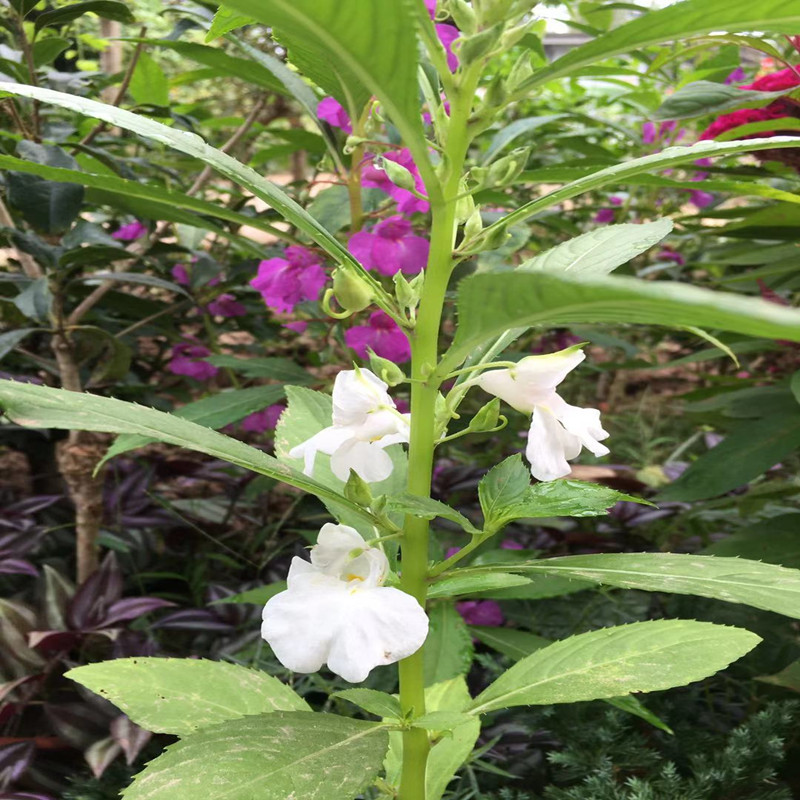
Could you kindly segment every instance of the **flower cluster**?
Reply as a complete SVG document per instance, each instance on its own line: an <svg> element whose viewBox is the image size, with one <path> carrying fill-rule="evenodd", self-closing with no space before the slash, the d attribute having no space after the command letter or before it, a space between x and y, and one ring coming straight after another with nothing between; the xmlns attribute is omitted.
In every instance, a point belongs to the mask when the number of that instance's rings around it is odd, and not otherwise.
<svg viewBox="0 0 800 800"><path fill-rule="evenodd" d="M279 312L291 312L300 302L317 300L327 278L318 255L303 247L296 244L285 249L285 258L278 257L260 261L257 277L250 281L250 285L260 292L267 306Z"/></svg>
<svg viewBox="0 0 800 800"><path fill-rule="evenodd" d="M287 589L271 598L264 607L261 633L282 664L293 671L305 673L318 671L325 663L335 673L351 683L363 682L374 667L394 663L413 654L423 645L428 631L428 619L423 609L412 596L396 588L384 586L389 570L388 560L382 550L369 546L355 529L345 525L326 524L320 531L316 545L311 550L309 562L297 557L292 559L287 579Z"/></svg>
<svg viewBox="0 0 800 800"><path fill-rule="evenodd" d="M304 472L312 477L318 451L329 455L331 470L342 481L348 480L351 468L366 482L378 482L388 478L393 469L392 460L385 450L389 445L409 442L409 415L400 413L387 391L389 386L367 369L357 369L340 372L335 379L332 396L333 404L332 425L322 430L289 451L290 458L304 458Z"/></svg>
<svg viewBox="0 0 800 800"><path fill-rule="evenodd" d="M610 435L602 428L599 410L573 406L565 402L556 392L556 388L572 370L584 360L585 355L579 347L573 347L556 353L523 358L513 368L489 370L472 380L486 391L500 398L517 410L532 415L526 454L533 476L539 480L546 481L564 477L571 471L568 461L577 457L584 447L597 456L606 455L610 450L599 442Z"/></svg>
<svg viewBox="0 0 800 800"><path fill-rule="evenodd" d="M185 341L177 344L172 348L170 361L167 366L168 370L174 374L190 377L199 381L206 381L215 377L218 372L218 368L206 361L211 354L209 349L195 341Z"/></svg>
<svg viewBox="0 0 800 800"><path fill-rule="evenodd" d="M375 159L371 157L362 165L362 186L379 188L396 201L398 211L405 214L411 214L416 212L425 213L431 208L429 202L418 197L408 189L395 185L389 178L388 174L376 165ZM385 160L396 163L410 172L414 181L414 187L417 193L424 194L425 188L418 169L408 148L403 148L383 154Z"/></svg>
<svg viewBox="0 0 800 800"><path fill-rule="evenodd" d="M400 272L411 275L418 274L427 263L430 246L428 240L413 233L411 222L400 216L392 216L377 223L371 231L360 231L351 236L348 243L348 250L368 269L373 269L383 275L390 276Z"/></svg>
<svg viewBox="0 0 800 800"><path fill-rule="evenodd" d="M354 326L346 331L344 336L345 342L360 358L365 360L369 358L369 349L378 356L397 363L403 363L409 360L411 356L411 347L407 336L394 320L381 310L370 313L367 324Z"/></svg>

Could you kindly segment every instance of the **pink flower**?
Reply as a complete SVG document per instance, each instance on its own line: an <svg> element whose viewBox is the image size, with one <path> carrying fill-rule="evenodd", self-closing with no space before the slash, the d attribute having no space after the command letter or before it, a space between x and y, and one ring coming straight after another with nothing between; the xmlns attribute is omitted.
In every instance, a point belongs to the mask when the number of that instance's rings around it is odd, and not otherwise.
<svg viewBox="0 0 800 800"><path fill-rule="evenodd" d="M238 302L232 294L227 293L223 293L207 304L206 310L212 315L228 318L243 316L247 314L247 310L245 306Z"/></svg>
<svg viewBox="0 0 800 800"><path fill-rule="evenodd" d="M477 601L473 600L458 602L455 607L459 613L467 624L472 625L491 627L497 627L502 626L505 620L501 607L497 602L490 600Z"/></svg>
<svg viewBox="0 0 800 800"><path fill-rule="evenodd" d="M378 169L371 159L365 162L362 168L362 186L380 188L398 203L398 210L402 213L427 212L430 208L428 201L419 199L408 190L394 185L383 170ZM397 163L409 170L414 177L415 189L420 193L424 193L424 185L410 152L406 147L400 150L384 154L384 158Z"/></svg>
<svg viewBox="0 0 800 800"><path fill-rule="evenodd" d="M708 192L697 190L690 190L690 202L699 209L705 208L714 203L714 195Z"/></svg>
<svg viewBox="0 0 800 800"><path fill-rule="evenodd" d="M407 362L411 356L410 344L406 335L393 319L382 310L378 310L370 314L367 325L354 326L345 332L345 341L348 347L355 351L360 358L365 360L369 358L368 347L377 355L397 363Z"/></svg>
<svg viewBox="0 0 800 800"><path fill-rule="evenodd" d="M255 433L262 433L267 430L275 430L278 420L285 408L284 404L275 404L267 407L261 411L255 412L249 415L242 420L241 425L242 430Z"/></svg>
<svg viewBox="0 0 800 800"><path fill-rule="evenodd" d="M260 262L257 277L250 281L250 285L261 293L267 306L279 312L291 312L299 302L317 300L326 280L326 276L317 255L299 245L294 245L287 248L285 252L286 258L273 258Z"/></svg>
<svg viewBox="0 0 800 800"><path fill-rule="evenodd" d="M437 0L424 0L427 9L432 19L435 17L437 4Z"/></svg>
<svg viewBox="0 0 800 800"><path fill-rule="evenodd" d="M657 135L656 132L656 125L652 122L649 121L642 124L642 142L645 144L653 144L656 140Z"/></svg>
<svg viewBox="0 0 800 800"><path fill-rule="evenodd" d="M292 322L284 323L283 327L292 331L296 333L303 333L307 330L308 326L308 322L304 321L296 321Z"/></svg>
<svg viewBox="0 0 800 800"><path fill-rule="evenodd" d="M611 208L600 208L594 216L594 222L601 224L607 224L613 222L615 218L615 211Z"/></svg>
<svg viewBox="0 0 800 800"><path fill-rule="evenodd" d="M167 366L168 370L174 374L187 376L199 381L208 380L214 377L218 373L218 368L203 360L211 355L211 351L204 346L191 341L187 341L176 344L171 351L171 360Z"/></svg>
<svg viewBox="0 0 800 800"><path fill-rule="evenodd" d="M179 263L172 267L171 274L176 283L185 286L190 286L190 280L189 273L185 265Z"/></svg>
<svg viewBox="0 0 800 800"><path fill-rule="evenodd" d="M656 254L656 260L661 261L670 261L679 266L684 266L686 262L684 258L681 254L670 247L665 246Z"/></svg>
<svg viewBox="0 0 800 800"><path fill-rule="evenodd" d="M500 544L501 549L514 550L521 550L525 548L522 545L515 541L511 539L504 539Z"/></svg>
<svg viewBox="0 0 800 800"><path fill-rule="evenodd" d="M389 276L401 271L405 274L413 275L419 273L426 265L429 253L429 243L425 238L413 234L411 222L400 216L393 216L380 222L370 231L360 231L349 238L348 249L367 269L374 269L380 273Z"/></svg>
<svg viewBox="0 0 800 800"><path fill-rule="evenodd" d="M141 222L137 220L122 226L111 235L113 239L121 241L133 241L142 237L148 233L148 228Z"/></svg>
<svg viewBox="0 0 800 800"><path fill-rule="evenodd" d="M460 32L455 26L444 23L436 23L435 27L437 35L447 54L447 66L452 73L458 69L459 61L452 48L454 41L461 36Z"/></svg>
<svg viewBox="0 0 800 800"><path fill-rule="evenodd" d="M740 83L745 80L746 74L742 67L739 66L729 74L724 81L725 85L730 85Z"/></svg>
<svg viewBox="0 0 800 800"><path fill-rule="evenodd" d="M335 98L331 97L325 97L319 103L317 107L317 116L321 119L329 123L332 127L337 127L349 134L352 133L352 126L351 121L347 112Z"/></svg>

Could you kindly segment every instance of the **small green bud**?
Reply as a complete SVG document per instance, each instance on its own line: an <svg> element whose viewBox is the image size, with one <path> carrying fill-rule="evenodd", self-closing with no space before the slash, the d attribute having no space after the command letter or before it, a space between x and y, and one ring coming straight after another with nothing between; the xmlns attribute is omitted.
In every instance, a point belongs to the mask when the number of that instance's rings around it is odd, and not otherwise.
<svg viewBox="0 0 800 800"><path fill-rule="evenodd" d="M363 137L353 135L349 135L346 140L343 149L343 153L350 155L355 149L369 140Z"/></svg>
<svg viewBox="0 0 800 800"><path fill-rule="evenodd" d="M377 515L381 515L386 508L387 504L387 499L386 495L380 495L372 501L370 508L373 513Z"/></svg>
<svg viewBox="0 0 800 800"><path fill-rule="evenodd" d="M343 492L346 499L363 507L369 507L373 501L372 494L368 484L351 468L349 476L344 488Z"/></svg>
<svg viewBox="0 0 800 800"><path fill-rule="evenodd" d="M487 26L501 23L509 18L509 13L514 0L480 0L477 4L477 9L481 24Z"/></svg>
<svg viewBox="0 0 800 800"><path fill-rule="evenodd" d="M458 249L458 253L463 256L474 255L480 253L498 249L503 246L509 237L509 234L505 225L500 225L496 227L492 226L484 230L477 238L467 241Z"/></svg>
<svg viewBox="0 0 800 800"><path fill-rule="evenodd" d="M459 184L458 194L461 195L455 204L455 218L457 223L462 223L470 218L475 208L475 203L471 193L470 193L465 180L462 179Z"/></svg>
<svg viewBox="0 0 800 800"><path fill-rule="evenodd" d="M490 28L470 36L463 38L459 45L458 56L461 63L467 65L478 61L490 55L498 45L503 31L503 23L498 23Z"/></svg>
<svg viewBox="0 0 800 800"><path fill-rule="evenodd" d="M467 430L474 433L492 431L497 427L500 415L500 402L499 398L494 398L481 408L469 422Z"/></svg>
<svg viewBox="0 0 800 800"><path fill-rule="evenodd" d="M393 362L377 355L370 349L368 349L371 370L387 384L390 386L396 386L402 383L406 380L406 376L402 370Z"/></svg>
<svg viewBox="0 0 800 800"><path fill-rule="evenodd" d="M534 21L529 21L505 30L500 37L500 46L501 50L505 51L510 49L518 43L531 29Z"/></svg>
<svg viewBox="0 0 800 800"><path fill-rule="evenodd" d="M501 108L505 105L507 98L507 93L505 87L503 78L498 75L492 81L487 88L484 97L481 109L494 109Z"/></svg>
<svg viewBox="0 0 800 800"><path fill-rule="evenodd" d="M515 148L510 153L494 162L489 168L487 183L488 187L500 187L508 185L512 183L526 167L531 151L531 147Z"/></svg>
<svg viewBox="0 0 800 800"><path fill-rule="evenodd" d="M448 9L459 30L468 35L473 35L477 30L477 19L474 9L464 0L449 0Z"/></svg>
<svg viewBox="0 0 800 800"><path fill-rule="evenodd" d="M401 307L410 310L416 308L420 300L422 288L424 281L424 273L421 272L409 281L405 277L400 271L393 276L396 297Z"/></svg>
<svg viewBox="0 0 800 800"><path fill-rule="evenodd" d="M414 177L408 169L401 165L393 161L382 156L375 158L375 166L386 173L392 183L398 187L410 190L415 190L416 188Z"/></svg>
<svg viewBox="0 0 800 800"><path fill-rule="evenodd" d="M333 272L333 291L337 301L341 307L347 311L355 313L369 306L373 298L373 291L366 281L360 278L348 269L339 268Z"/></svg>
<svg viewBox="0 0 800 800"><path fill-rule="evenodd" d="M481 231L483 227L483 223L480 211L480 207L476 206L464 225L463 234L465 240L471 239L477 236Z"/></svg>
<svg viewBox="0 0 800 800"><path fill-rule="evenodd" d="M531 64L531 54L526 50L520 56L512 67L506 82L506 87L511 94L526 80L533 74L533 68Z"/></svg>

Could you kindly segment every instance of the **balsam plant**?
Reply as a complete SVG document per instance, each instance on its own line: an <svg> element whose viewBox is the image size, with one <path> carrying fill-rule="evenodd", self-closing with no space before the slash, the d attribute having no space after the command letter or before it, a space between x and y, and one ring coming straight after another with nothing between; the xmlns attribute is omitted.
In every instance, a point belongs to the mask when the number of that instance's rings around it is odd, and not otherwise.
<svg viewBox="0 0 800 800"><path fill-rule="evenodd" d="M182 418L113 399L0 381L0 401L5 414L18 424L138 435L197 450L315 494L337 521L324 526L308 560L294 559L286 588L265 606L263 634L285 666L311 672L326 664L348 681L361 682L375 665L399 663L399 696L360 687L337 693L379 721L315 712L291 688L265 673L230 664L186 659L125 659L73 669L70 677L115 703L139 725L181 737L124 791L129 800L188 798L342 800L370 790L403 800L436 800L473 749L484 715L510 707L604 699L652 720L634 694L682 685L709 676L754 648L760 638L746 630L690 620L659 620L597 630L533 649L473 699L462 676L426 685L427 601L515 587L543 596L595 585L699 595L800 617L800 572L754 561L661 553L608 554L464 564L464 559L517 518L600 515L623 495L598 486L560 480L583 446L598 455L607 452L598 411L567 405L555 388L584 357L580 345L553 355L518 360L505 352L527 328L587 322L689 327L800 341L800 313L777 305L675 283L614 277L609 273L664 238L670 221L607 228L578 237L513 270L480 271L455 283L453 271L476 255L502 248L510 228L587 191L624 182L626 178L718 156L800 146L800 138L772 137L675 147L589 173L486 224L472 194L513 181L525 163L518 150L470 171L470 145L507 107L552 81L589 70L598 61L627 51L719 31L793 33L800 28L800 0L687 0L611 30L548 65L539 54L541 28L530 0L447 0L436 7L419 0L230 0L214 20L217 35L254 21L269 27L299 71L337 101L354 125L345 149L353 156L347 182L354 213L360 208L360 178L371 116L387 121L391 140L409 150L411 162L385 157L375 163L415 210L430 210L430 257L420 278L379 282L329 231L274 184L198 137L110 105L34 86L2 82L0 91L39 103L58 105L192 155L265 201L337 263L337 272L324 306L339 317L374 305L405 331L412 347L410 376L386 359L373 359L372 370L344 367L329 398L304 388L290 389L273 456ZM531 416L526 466L518 455L495 466L479 484L483 520L480 526L429 495L434 451L455 436L490 431L504 424L501 400ZM461 527L468 543L447 559L430 560L429 521L439 516ZM495 395L466 425L450 431L465 395L479 389ZM411 388L411 414L398 412L388 387L408 381ZM456 292L455 334L443 347L443 320L449 292ZM507 78L497 77L492 65L515 46L521 55ZM102 184L107 178L54 168L49 177ZM307 99L296 74L283 68L275 76ZM458 35L442 36L434 20L454 20ZM422 125L421 97L431 113L431 129Z"/></svg>

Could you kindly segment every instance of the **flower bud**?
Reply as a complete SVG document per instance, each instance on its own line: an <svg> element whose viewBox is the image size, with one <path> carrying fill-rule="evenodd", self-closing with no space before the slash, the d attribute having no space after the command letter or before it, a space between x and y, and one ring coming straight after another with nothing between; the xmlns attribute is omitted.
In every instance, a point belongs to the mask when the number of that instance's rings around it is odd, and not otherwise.
<svg viewBox="0 0 800 800"><path fill-rule="evenodd" d="M529 78L533 73L533 68L531 64L531 53L527 50L522 53L513 66L506 81L506 89L511 93L517 90L523 82Z"/></svg>
<svg viewBox="0 0 800 800"><path fill-rule="evenodd" d="M509 237L509 234L505 225L498 225L497 227L493 226L486 229L474 239L465 241L458 249L458 253L463 256L472 255L488 251L495 250L503 246Z"/></svg>
<svg viewBox="0 0 800 800"><path fill-rule="evenodd" d="M356 148L368 141L366 138L353 135L349 135L346 140L343 148L343 152L348 155L352 153Z"/></svg>
<svg viewBox="0 0 800 800"><path fill-rule="evenodd" d="M498 23L490 28L470 36L462 38L459 48L458 54L460 62L464 65L474 63L490 55L498 45L503 29L503 23Z"/></svg>
<svg viewBox="0 0 800 800"><path fill-rule="evenodd" d="M401 307L410 310L416 308L420 300L422 288L424 281L424 273L421 272L409 281L405 277L401 272L397 272L393 277L396 297Z"/></svg>
<svg viewBox="0 0 800 800"><path fill-rule="evenodd" d="M480 207L476 206L464 226L463 233L464 241L469 240L479 235L483 227L483 223L480 211Z"/></svg>
<svg viewBox="0 0 800 800"><path fill-rule="evenodd" d="M373 290L367 283L349 270L339 268L333 272L333 291L337 301L341 307L347 311L355 313L369 306L373 298Z"/></svg>
<svg viewBox="0 0 800 800"><path fill-rule="evenodd" d="M510 153L494 162L489 169L488 178L489 186L494 187L499 187L508 185L514 181L525 168L530 155L531 147L515 148Z"/></svg>
<svg viewBox="0 0 800 800"><path fill-rule="evenodd" d="M459 184L458 192L460 196L455 204L455 218L457 223L462 223L470 218L475 208L475 202L467 186L466 181L462 179Z"/></svg>
<svg viewBox="0 0 800 800"><path fill-rule="evenodd" d="M416 186L413 174L405 167L392 160L379 156L375 158L375 167L385 172L392 183L401 188L409 190L415 190Z"/></svg>
<svg viewBox="0 0 800 800"><path fill-rule="evenodd" d="M509 18L509 13L513 4L513 0L480 0L477 4L478 8L478 13L481 24L485 26L492 25L503 22Z"/></svg>
<svg viewBox="0 0 800 800"><path fill-rule="evenodd" d="M474 9L464 0L449 0L448 9L458 29L467 35L473 35L477 29L477 19Z"/></svg>
<svg viewBox="0 0 800 800"><path fill-rule="evenodd" d="M472 433L493 431L497 426L500 415L500 402L499 398L495 397L480 409L470 421L467 430Z"/></svg>
<svg viewBox="0 0 800 800"><path fill-rule="evenodd" d="M351 468L348 479L344 486L343 493L346 499L363 507L369 507L372 502L372 494L368 484L360 477L356 471Z"/></svg>
<svg viewBox="0 0 800 800"><path fill-rule="evenodd" d="M370 369L389 386L396 386L402 383L406 380L406 376L402 370L392 361L376 355L372 350L368 348L370 364Z"/></svg>

